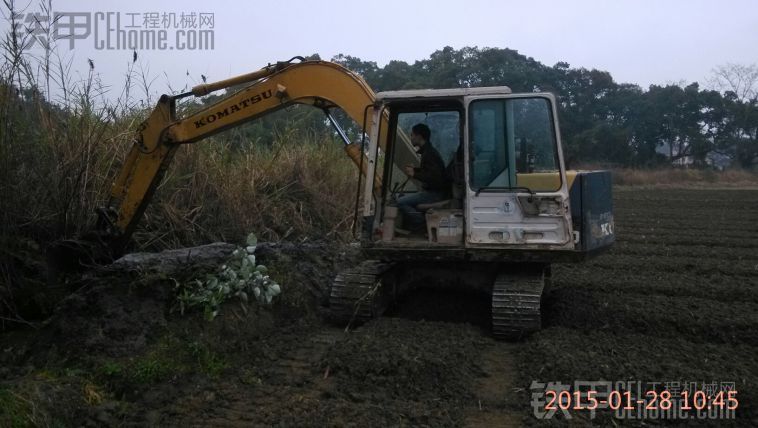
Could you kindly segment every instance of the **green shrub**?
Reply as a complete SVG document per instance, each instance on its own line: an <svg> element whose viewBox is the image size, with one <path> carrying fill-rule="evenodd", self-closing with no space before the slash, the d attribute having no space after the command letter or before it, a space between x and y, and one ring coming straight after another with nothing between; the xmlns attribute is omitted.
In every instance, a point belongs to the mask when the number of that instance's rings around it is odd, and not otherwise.
<svg viewBox="0 0 758 428"><path fill-rule="evenodd" d="M179 284L177 300L179 310L183 315L186 309L199 306L203 308L206 319L211 320L217 316L221 304L233 297L241 299L243 311L247 311L247 304L252 293L259 304L270 304L275 296L281 292L280 286L266 274L267 270L265 266L257 264L254 253L257 243L257 237L251 233L247 239L247 246L238 248L233 252L230 259L220 267L219 272L215 274L209 274L202 280L197 279L187 284Z"/></svg>

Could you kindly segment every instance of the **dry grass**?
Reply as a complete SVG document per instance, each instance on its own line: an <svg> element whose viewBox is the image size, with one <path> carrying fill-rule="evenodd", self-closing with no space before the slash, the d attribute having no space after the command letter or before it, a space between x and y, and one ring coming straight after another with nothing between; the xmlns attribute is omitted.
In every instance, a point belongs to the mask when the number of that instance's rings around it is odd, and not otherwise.
<svg viewBox="0 0 758 428"><path fill-rule="evenodd" d="M351 226L356 174L356 169L330 135L310 135L304 136L279 135L271 147L256 146L252 143L231 144L222 136L180 148L144 219L143 225L135 236L138 245L153 248L163 248L219 240L239 240L252 230L269 240L337 237ZM30 97L5 97L1 107L18 113L4 117L7 131L1 137L4 149L0 151L0 195L3 201L1 236L23 236L39 242L78 235L92 227L94 209L105 203L110 185L131 145L132 131L147 112L139 111L114 119L66 111L62 118L54 118L49 105L38 94ZM7 93L15 88L6 86L0 89Z"/></svg>
<svg viewBox="0 0 758 428"><path fill-rule="evenodd" d="M78 235L92 227L94 209L104 204L112 181L131 146L135 130L152 108L151 78L137 60L128 66L123 88L103 89L93 62L87 75L80 79L71 79L69 64L59 58L54 43L42 51L26 52L23 47L31 35L24 36L23 27L17 27L0 42L4 60L0 65L0 199L4 202L0 214L0 237L22 236L38 242ZM220 239L236 240L255 230L268 240L335 237L350 226L348 219L355 188L356 171L330 133L297 132L296 117L288 126L263 136L266 146L260 148L261 130L235 135L238 144L232 145L224 134L180 149L136 237L139 244L154 247L168 247ZM19 12L13 0L4 0L7 15L12 16ZM199 105L183 104L179 111L198 110ZM42 16L52 5L42 2ZM50 22L40 22L42 28L49 27Z"/></svg>
<svg viewBox="0 0 758 428"><path fill-rule="evenodd" d="M201 243L215 240L238 241L252 230L265 240L341 239L348 236L351 227L357 170L344 154L337 143L326 137L314 138L305 141L279 140L272 148L252 146L234 150L226 143L219 141L204 142L182 149L176 156L172 169L160 187L154 203L148 208L142 227L135 235L135 241L143 247L162 248Z"/></svg>
<svg viewBox="0 0 758 428"><path fill-rule="evenodd" d="M56 59L55 45L34 56L22 50L25 42L12 30L0 44L4 60L0 64L0 259L0 330L9 322L26 323L19 314L31 312L21 307L47 294L39 257L46 244L57 239L77 236L94 227L94 209L105 204L110 186L132 144L133 132L150 111L150 81L135 62L129 66L123 88L103 89L93 65L82 79L71 79L66 63ZM224 134L180 149L134 236L137 249L159 249L218 241L241 242L248 233L256 232L262 240L344 239L350 236L357 170L331 134L287 131L296 128L295 119L286 127L266 136L267 146L256 145L261 139L260 130L249 131L256 135L247 139L236 134L234 146ZM12 0L4 1L8 17L16 12ZM37 302L32 313L46 310Z"/></svg>
<svg viewBox="0 0 758 428"><path fill-rule="evenodd" d="M644 170L634 169L613 169L613 176L614 184L620 186L682 187L705 187L710 188L719 187L742 188L750 188L758 186L758 173L739 169L730 169L723 171L716 171L708 169L671 169Z"/></svg>
<svg viewBox="0 0 758 428"><path fill-rule="evenodd" d="M331 135L278 135L271 146L259 146L249 142L233 145L222 136L180 148L134 236L135 248L155 250L218 241L239 242L251 231L266 241L322 239L341 240L350 237L357 170ZM17 112L4 117L0 156L0 198L3 202L0 212L0 325L6 320L24 321L16 314L22 311L18 304L42 295L43 281L28 272L34 257L48 242L77 235L93 227L94 208L105 203L110 185L131 145L132 131L147 111L135 110L116 118L67 111L59 117L40 95L16 96L13 86L2 86L1 110Z"/></svg>

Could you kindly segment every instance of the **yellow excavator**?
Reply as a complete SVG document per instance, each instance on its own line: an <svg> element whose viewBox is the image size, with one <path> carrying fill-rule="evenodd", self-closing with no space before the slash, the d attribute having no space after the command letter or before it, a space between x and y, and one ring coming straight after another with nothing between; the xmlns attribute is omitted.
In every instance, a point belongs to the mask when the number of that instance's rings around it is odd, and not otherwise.
<svg viewBox="0 0 758 428"><path fill-rule="evenodd" d="M360 76L335 63L292 58L234 78L193 87L189 92L161 97L151 115L138 127L133 145L111 189L109 205L99 209L96 229L91 237L107 247L109 256L121 255L175 153L184 144L194 143L215 134L293 104L307 104L323 110L345 143L345 152L361 170L357 185L356 215L365 262L339 273L330 287L329 304L331 317L339 323L362 322L382 314L392 300L419 284L465 287L490 294L492 329L496 337L518 339L541 328L541 298L550 278L550 263L580 261L609 249L614 240L610 173L606 171L565 171L554 95L547 93L512 93L508 87L498 87L374 92ZM405 166L419 164L419 156L408 136L412 126L420 123L432 132L430 140L445 164L450 184L445 199L414 207L425 221L425 229L411 233L403 229L404 213L398 210L398 200L424 190L423 183L407 175ZM191 96L200 97L215 91L241 85L245 88L187 117L177 117L176 100ZM350 142L332 114L334 108L342 109L362 130L362 142ZM67 253L75 249L63 245L55 251Z"/></svg>

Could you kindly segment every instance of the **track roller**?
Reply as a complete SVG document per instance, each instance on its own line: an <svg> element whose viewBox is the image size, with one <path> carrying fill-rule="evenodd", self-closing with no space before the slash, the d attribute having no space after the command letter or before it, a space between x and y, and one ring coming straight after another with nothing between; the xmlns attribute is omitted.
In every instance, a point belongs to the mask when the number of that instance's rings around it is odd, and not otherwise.
<svg viewBox="0 0 758 428"><path fill-rule="evenodd" d="M545 268L515 272L502 272L497 275L492 292L492 324L493 334L499 338L509 340L518 340L541 329L541 313L540 309L541 297L545 283Z"/></svg>
<svg viewBox="0 0 758 428"><path fill-rule="evenodd" d="M370 260L364 262L357 266L346 270L337 275L331 287L329 304L330 310L330 317L333 321L341 324L362 323L379 316L383 313L389 302L390 294L381 280L392 267L393 264Z"/></svg>

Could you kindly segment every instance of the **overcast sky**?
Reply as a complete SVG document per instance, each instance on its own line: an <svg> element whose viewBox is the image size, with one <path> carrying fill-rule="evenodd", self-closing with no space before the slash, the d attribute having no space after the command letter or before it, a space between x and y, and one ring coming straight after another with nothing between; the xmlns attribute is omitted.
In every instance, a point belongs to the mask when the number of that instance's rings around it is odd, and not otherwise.
<svg viewBox="0 0 758 428"><path fill-rule="evenodd" d="M608 70L617 82L632 82L643 86L684 81L705 82L714 67L727 62L749 64L758 63L758 1L704 0L634 1L625 0L607 1L497 1L475 0L458 1L396 0L372 1L323 0L213 1L70 1L53 2L53 11L62 12L120 12L122 28L133 22L144 29L143 13L174 13L178 21L182 13L213 13L214 48L210 50L140 50L138 63L155 79L153 91L164 92L168 84L177 89L198 83L201 73L211 81L257 69L269 62L317 52L325 60L340 52L383 64L393 59L414 62L447 45L457 49L466 46L510 48L550 66L564 60L573 66ZM95 50L95 38L92 33L88 38L78 41L70 52L65 42L59 47L61 54L71 56L73 76L87 73L87 59L91 59L107 85L119 85L132 59L132 50ZM35 11L37 0L16 1L19 7L30 4L26 11ZM177 29L168 28L168 44L175 44ZM102 35L105 23L99 22Z"/></svg>

